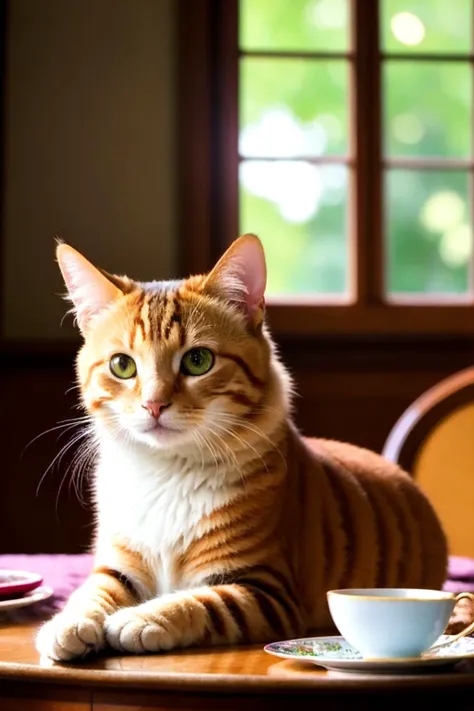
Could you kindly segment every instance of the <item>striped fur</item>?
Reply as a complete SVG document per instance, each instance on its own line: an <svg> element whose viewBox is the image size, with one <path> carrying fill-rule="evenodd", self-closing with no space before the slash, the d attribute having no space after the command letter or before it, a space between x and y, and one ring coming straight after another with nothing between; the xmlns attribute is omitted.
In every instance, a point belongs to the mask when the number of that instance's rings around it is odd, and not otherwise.
<svg viewBox="0 0 474 711"><path fill-rule="evenodd" d="M291 414L292 383L277 354L263 319L263 251L257 237L245 236L235 242L210 275L177 282L143 284L94 272L67 246L58 255L85 340L76 365L84 406L93 419L99 452L95 475L96 530L94 540L95 568L88 580L71 597L62 612L42 626L36 643L41 654L67 661L108 646L131 653L155 652L194 645L261 643L331 628L325 591L342 587L384 586L441 587L446 575L447 555L445 536L431 506L409 475L374 453L344 443L303 438L293 424ZM212 349L216 365L204 376L190 377L179 371L182 354L196 346ZM137 377L120 381L109 371L109 360L116 351L132 355L137 364ZM151 398L168 403L159 421L169 428L164 432L148 431L150 414L140 405ZM74 292L80 282L80 298ZM88 279L94 288L87 292Z"/></svg>

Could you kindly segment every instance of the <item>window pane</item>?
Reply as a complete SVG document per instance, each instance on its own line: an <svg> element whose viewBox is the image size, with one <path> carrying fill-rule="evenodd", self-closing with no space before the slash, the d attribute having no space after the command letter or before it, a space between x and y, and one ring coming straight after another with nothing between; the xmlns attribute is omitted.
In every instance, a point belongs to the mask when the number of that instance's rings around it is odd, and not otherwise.
<svg viewBox="0 0 474 711"><path fill-rule="evenodd" d="M469 292L469 266L472 248L472 234L469 211L469 178L467 172L455 171L422 171L390 170L386 177L386 219L388 238L388 293L459 294Z"/></svg>
<svg viewBox="0 0 474 711"><path fill-rule="evenodd" d="M240 0L240 45L244 50L317 51L345 51L348 45L348 0Z"/></svg>
<svg viewBox="0 0 474 711"><path fill-rule="evenodd" d="M469 63L428 62L418 61L414 67L411 62L399 61L385 62L383 78L384 82L385 139L386 153L395 156L405 155L459 157L468 157L471 152L471 117L472 75Z"/></svg>
<svg viewBox="0 0 474 711"><path fill-rule="evenodd" d="M385 50L403 52L442 52L465 53L471 51L472 4L470 0L382 0L382 45Z"/></svg>
<svg viewBox="0 0 474 711"><path fill-rule="evenodd" d="M330 154L342 154L347 150L348 92L348 69L345 61L317 61L311 60L246 58L240 62L240 130L239 145L241 155L248 157L300 157Z"/></svg>
<svg viewBox="0 0 474 711"><path fill-rule="evenodd" d="M322 294L343 294L347 292L348 258L346 223L348 196L348 179L346 166L318 166L302 161L242 161L240 168L240 232L255 232L262 240L266 249L268 265L268 293L274 295Z"/></svg>

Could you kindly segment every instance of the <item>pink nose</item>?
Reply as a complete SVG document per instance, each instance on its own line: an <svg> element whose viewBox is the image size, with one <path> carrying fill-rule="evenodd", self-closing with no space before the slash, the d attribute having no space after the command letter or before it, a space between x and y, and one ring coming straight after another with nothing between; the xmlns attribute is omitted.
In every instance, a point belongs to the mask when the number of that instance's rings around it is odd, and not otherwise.
<svg viewBox="0 0 474 711"><path fill-rule="evenodd" d="M170 406L170 403L160 401L152 400L148 400L141 406L144 408L156 419L158 419L163 411Z"/></svg>

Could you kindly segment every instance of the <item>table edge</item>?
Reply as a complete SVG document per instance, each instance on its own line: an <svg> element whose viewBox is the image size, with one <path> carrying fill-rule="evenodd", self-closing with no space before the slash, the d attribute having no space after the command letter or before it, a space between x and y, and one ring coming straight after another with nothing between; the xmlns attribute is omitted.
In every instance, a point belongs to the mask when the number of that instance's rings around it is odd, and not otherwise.
<svg viewBox="0 0 474 711"><path fill-rule="evenodd" d="M224 674L133 672L123 672L112 670L88 669L78 667L71 669L65 666L41 667L34 665L18 663L0 662L0 681L15 681L39 683L49 683L72 686L84 683L96 688L108 687L119 688L164 690L178 690L185 693L189 691L236 693L269 693L285 691L308 691L325 693L372 692L386 689L427 688L474 688L474 673L458 671L453 673L406 675L340 675L334 676L328 673L301 678Z"/></svg>

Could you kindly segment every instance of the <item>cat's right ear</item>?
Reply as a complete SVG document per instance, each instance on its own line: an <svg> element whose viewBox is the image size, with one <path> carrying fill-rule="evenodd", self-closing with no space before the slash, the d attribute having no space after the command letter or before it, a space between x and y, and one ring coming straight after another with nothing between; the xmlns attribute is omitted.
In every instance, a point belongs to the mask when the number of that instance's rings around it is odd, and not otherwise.
<svg viewBox="0 0 474 711"><path fill-rule="evenodd" d="M56 257L68 291L69 298L73 305L78 326L83 333L87 330L90 319L124 293L81 254L69 245L60 242L56 249Z"/></svg>

